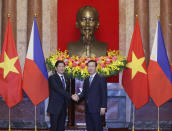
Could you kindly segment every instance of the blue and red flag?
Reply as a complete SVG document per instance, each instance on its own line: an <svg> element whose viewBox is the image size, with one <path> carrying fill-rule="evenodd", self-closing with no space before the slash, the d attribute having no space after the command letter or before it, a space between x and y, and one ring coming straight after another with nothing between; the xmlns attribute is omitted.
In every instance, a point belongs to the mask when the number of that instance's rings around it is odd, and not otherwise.
<svg viewBox="0 0 172 131"><path fill-rule="evenodd" d="M171 69L167 55L167 54L165 46L161 29L160 21L158 21L156 32L152 49L150 60L148 68L148 72L149 88L150 95L156 105L157 106L159 107L170 99L172 98L172 76Z"/></svg>
<svg viewBox="0 0 172 131"><path fill-rule="evenodd" d="M36 18L34 18L34 20L30 37L30 39L27 54L24 67L23 80L23 81L22 85L23 89L30 99L34 105L37 105L49 96L48 83L48 75L47 70L45 65L45 61L42 49L41 42L40 38L36 21Z"/></svg>

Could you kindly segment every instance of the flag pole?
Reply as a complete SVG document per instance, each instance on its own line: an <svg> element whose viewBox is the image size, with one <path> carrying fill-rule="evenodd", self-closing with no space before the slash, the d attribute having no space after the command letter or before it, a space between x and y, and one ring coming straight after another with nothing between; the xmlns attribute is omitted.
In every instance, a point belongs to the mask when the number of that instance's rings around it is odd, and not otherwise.
<svg viewBox="0 0 172 131"><path fill-rule="evenodd" d="M159 124L159 106L158 109L158 131L160 131Z"/></svg>
<svg viewBox="0 0 172 131"><path fill-rule="evenodd" d="M134 126L135 119L135 115L134 111L135 113L135 108L133 104L133 119L132 123L133 123L132 127L132 131L134 131Z"/></svg>
<svg viewBox="0 0 172 131"><path fill-rule="evenodd" d="M37 115L36 112L36 105L35 107L35 131L37 131L37 127L36 116Z"/></svg>
<svg viewBox="0 0 172 131"><path fill-rule="evenodd" d="M134 103L133 105L133 118L132 125L133 123L132 127L132 131L134 131L134 130L135 126L134 128L135 122L135 112L134 114L135 110ZM138 14L136 14L136 20L138 18Z"/></svg>
<svg viewBox="0 0 172 131"><path fill-rule="evenodd" d="M11 131L11 127L10 122L11 124L10 119L10 107L9 110L9 126L8 131Z"/></svg>
<svg viewBox="0 0 172 131"><path fill-rule="evenodd" d="M35 131L37 131L37 127L36 116L37 115L36 112L36 105L35 107ZM35 12L34 17L37 18L38 14L36 13Z"/></svg>
<svg viewBox="0 0 172 131"><path fill-rule="evenodd" d="M156 131L160 131L159 124L159 105L158 107L158 130ZM160 19L160 15L158 15L157 17L158 21Z"/></svg>
<svg viewBox="0 0 172 131"><path fill-rule="evenodd" d="M10 120L11 122L10 115L10 107L9 110L9 124L8 131L11 131L11 123ZM9 14L8 12L8 18L12 17L11 16L10 12Z"/></svg>

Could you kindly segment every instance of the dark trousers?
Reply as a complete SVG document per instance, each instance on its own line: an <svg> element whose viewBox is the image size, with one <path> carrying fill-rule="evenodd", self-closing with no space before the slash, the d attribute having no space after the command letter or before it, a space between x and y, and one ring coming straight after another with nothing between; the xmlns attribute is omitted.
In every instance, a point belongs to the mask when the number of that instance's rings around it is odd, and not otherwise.
<svg viewBox="0 0 172 131"><path fill-rule="evenodd" d="M62 109L60 113L56 115L57 114L50 114L50 122L51 126L50 131L64 131L65 129L65 124L66 116L67 112L66 109L63 109L63 111Z"/></svg>
<svg viewBox="0 0 172 131"><path fill-rule="evenodd" d="M87 131L103 131L102 118L102 117L99 112L95 113L91 113L87 111L86 112L86 123Z"/></svg>

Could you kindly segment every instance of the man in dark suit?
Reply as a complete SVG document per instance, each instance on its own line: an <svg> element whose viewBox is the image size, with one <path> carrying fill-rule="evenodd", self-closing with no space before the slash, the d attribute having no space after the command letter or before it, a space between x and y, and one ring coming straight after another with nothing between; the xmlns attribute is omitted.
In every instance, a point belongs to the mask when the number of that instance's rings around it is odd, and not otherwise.
<svg viewBox="0 0 172 131"><path fill-rule="evenodd" d="M102 116L106 114L105 113L107 106L107 83L105 78L101 76L96 73L97 62L93 60L90 60L88 63L88 72L90 73L90 77L85 79L84 82L83 86L83 90L79 96L75 94L72 97L73 100L77 101L82 99L85 98L85 104L86 122L87 130L90 131L103 131L102 120Z"/></svg>
<svg viewBox="0 0 172 131"><path fill-rule="evenodd" d="M67 92L69 92L69 81L64 75L65 68L65 64L63 61L59 60L60 61L57 61L55 65L56 71L57 72L53 75L49 77L49 102L47 112L50 113L50 122L51 126L50 130L53 131L64 131L65 123L67 112L67 108L69 104L69 99L70 101L71 95Z"/></svg>

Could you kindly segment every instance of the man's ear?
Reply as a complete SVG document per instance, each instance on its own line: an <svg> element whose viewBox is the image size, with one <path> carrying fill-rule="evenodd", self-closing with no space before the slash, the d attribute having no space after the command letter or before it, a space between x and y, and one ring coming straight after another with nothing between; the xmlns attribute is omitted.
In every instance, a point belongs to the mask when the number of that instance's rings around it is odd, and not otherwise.
<svg viewBox="0 0 172 131"><path fill-rule="evenodd" d="M99 21L98 21L95 28L98 29L100 24Z"/></svg>
<svg viewBox="0 0 172 131"><path fill-rule="evenodd" d="M76 20L76 28L79 28L79 24Z"/></svg>

